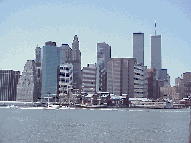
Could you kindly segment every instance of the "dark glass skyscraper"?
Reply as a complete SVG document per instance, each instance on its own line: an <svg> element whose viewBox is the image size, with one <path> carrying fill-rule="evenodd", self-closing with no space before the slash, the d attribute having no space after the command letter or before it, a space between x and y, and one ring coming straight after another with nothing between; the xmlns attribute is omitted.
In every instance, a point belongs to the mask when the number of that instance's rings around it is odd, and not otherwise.
<svg viewBox="0 0 191 143"><path fill-rule="evenodd" d="M97 65L99 69L99 91L106 92L107 90L107 63L111 58L111 46L110 46L104 42L102 43L97 43Z"/></svg>
<svg viewBox="0 0 191 143"><path fill-rule="evenodd" d="M43 46L43 50L42 65L42 92L41 97L49 96L47 94L58 95L58 89L59 83L58 85L59 80L58 76L59 76L60 56L60 48L58 47L56 47L56 43L50 41L45 43L45 46Z"/></svg>

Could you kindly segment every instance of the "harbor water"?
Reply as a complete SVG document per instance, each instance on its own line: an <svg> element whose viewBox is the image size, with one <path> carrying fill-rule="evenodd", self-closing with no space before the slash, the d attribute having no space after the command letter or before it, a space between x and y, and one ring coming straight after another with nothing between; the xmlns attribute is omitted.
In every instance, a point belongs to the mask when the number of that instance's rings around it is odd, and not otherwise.
<svg viewBox="0 0 191 143"><path fill-rule="evenodd" d="M0 108L0 143L8 142L13 143L21 143L30 142L34 143L39 142L39 143L58 142L82 142L86 143L93 142L115 142L146 143L188 143L189 137L190 109L167 109L169 110L161 109L132 109L134 108L126 109L122 108L116 109L75 109L55 110L33 109Z"/></svg>

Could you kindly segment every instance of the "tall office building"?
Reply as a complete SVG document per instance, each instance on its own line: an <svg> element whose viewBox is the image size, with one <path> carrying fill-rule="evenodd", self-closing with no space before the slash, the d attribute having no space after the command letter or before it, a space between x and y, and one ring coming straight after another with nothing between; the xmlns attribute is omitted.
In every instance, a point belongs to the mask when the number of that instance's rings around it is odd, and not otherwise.
<svg viewBox="0 0 191 143"><path fill-rule="evenodd" d="M24 69L17 85L17 96L16 100L19 101L33 102L34 100L34 102L38 101L39 96L40 97L39 93L40 95L38 88L39 90L39 85L37 81L36 70L35 61L33 60L27 60L26 65L25 63Z"/></svg>
<svg viewBox="0 0 191 143"><path fill-rule="evenodd" d="M176 93L178 94L179 98L179 99L186 98L189 96L191 96L191 72L187 72L183 73L183 75L180 75L182 76L175 79Z"/></svg>
<svg viewBox="0 0 191 143"><path fill-rule="evenodd" d="M45 46L43 46L43 50L42 65L42 89L41 96L42 98L48 96L48 94L55 96L56 94L58 97L59 87L59 75L60 57L60 48L58 47L56 47L56 43L50 41L45 43Z"/></svg>
<svg viewBox="0 0 191 143"><path fill-rule="evenodd" d="M144 65L144 33L133 33L133 58L136 58L138 64Z"/></svg>
<svg viewBox="0 0 191 143"><path fill-rule="evenodd" d="M156 73L156 69L147 69L147 83L148 81L147 85L148 83L148 88L147 90L148 94L148 98L152 99L156 99L159 98L160 94L159 96L159 86L157 77Z"/></svg>
<svg viewBox="0 0 191 143"><path fill-rule="evenodd" d="M109 93L116 95L128 94L128 63L127 59L119 58L112 58L108 61L107 66L107 92L111 92ZM126 64L123 63L126 62Z"/></svg>
<svg viewBox="0 0 191 143"><path fill-rule="evenodd" d="M17 87L18 82L20 75L20 71L6 70L0 70L0 101L16 101Z"/></svg>
<svg viewBox="0 0 191 143"><path fill-rule="evenodd" d="M82 88L83 92L85 92L89 94L94 94L96 91L96 80L97 72L97 68L95 64L87 64L87 67L83 67L82 72Z"/></svg>
<svg viewBox="0 0 191 143"><path fill-rule="evenodd" d="M158 71L159 75L158 81L159 83L159 87L168 86L170 85L170 77L167 73L167 69L159 69L159 73Z"/></svg>
<svg viewBox="0 0 191 143"><path fill-rule="evenodd" d="M36 76L36 81L37 79L36 86L37 86L36 91L36 95L34 95L38 98L42 97L41 96L42 81L42 75L41 60L42 60L41 57L41 48L37 46L35 50L35 62Z"/></svg>
<svg viewBox="0 0 191 143"><path fill-rule="evenodd" d="M41 48L37 46L35 50L35 60L27 60L26 65L25 63L24 69L17 85L17 96L16 100L19 101L27 101L34 102L38 101L41 96L42 77L41 76Z"/></svg>
<svg viewBox="0 0 191 143"><path fill-rule="evenodd" d="M183 74L183 79L184 83L186 83L191 82L191 72L186 72L184 73Z"/></svg>
<svg viewBox="0 0 191 143"><path fill-rule="evenodd" d="M185 93L184 90L185 89L184 86L184 82L182 76L181 78L179 77L177 78L175 78L175 85L176 89L177 99L181 100L181 99L185 97L184 94Z"/></svg>
<svg viewBox="0 0 191 143"><path fill-rule="evenodd" d="M147 68L146 66L142 66L142 64L135 64L134 69L134 97L147 97L147 87L148 89L147 84Z"/></svg>
<svg viewBox="0 0 191 143"><path fill-rule="evenodd" d="M73 88L76 89L81 89L81 53L79 49L79 43L77 35L75 35L74 38L72 45L72 58L71 62L73 66L73 77L74 75L73 82Z"/></svg>
<svg viewBox="0 0 191 143"><path fill-rule="evenodd" d="M68 44L62 44L62 46L60 48L60 64L70 63L72 59L72 50L69 46Z"/></svg>
<svg viewBox="0 0 191 143"><path fill-rule="evenodd" d="M99 91L106 92L107 88L107 63L111 58L111 46L110 46L104 42L102 43L97 43L97 66L99 69Z"/></svg>
<svg viewBox="0 0 191 143"><path fill-rule="evenodd" d="M35 62L37 67L40 67L41 65L41 48L37 46L35 50Z"/></svg>
<svg viewBox="0 0 191 143"><path fill-rule="evenodd" d="M112 58L108 61L107 66L107 92L109 92L112 94L119 95L126 94L130 97L134 97L134 66L136 62L136 59L134 58Z"/></svg>
<svg viewBox="0 0 191 143"><path fill-rule="evenodd" d="M155 68L158 72L161 68L162 70L161 57L161 35L154 35L152 36L151 37L151 68Z"/></svg>
<svg viewBox="0 0 191 143"><path fill-rule="evenodd" d="M152 69L155 68L157 73L155 74L157 74L157 78L159 78L159 73L158 73L160 69L162 69L161 54L161 35L156 35L156 21L155 24L155 35L151 35L151 67Z"/></svg>
<svg viewBox="0 0 191 143"><path fill-rule="evenodd" d="M61 64L60 66L59 81L59 94L62 95L66 93L68 93L68 89L70 85L70 88L73 82L73 65L68 63L64 63L66 64Z"/></svg>

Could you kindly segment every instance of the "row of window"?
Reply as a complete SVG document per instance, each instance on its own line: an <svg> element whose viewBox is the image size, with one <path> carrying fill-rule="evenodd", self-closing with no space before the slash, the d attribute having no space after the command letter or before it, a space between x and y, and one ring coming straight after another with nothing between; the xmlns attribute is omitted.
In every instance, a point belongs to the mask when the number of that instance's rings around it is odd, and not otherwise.
<svg viewBox="0 0 191 143"><path fill-rule="evenodd" d="M66 78L67 79L63 78L60 78L59 81L69 83L69 81L72 81L72 76L70 79Z"/></svg>
<svg viewBox="0 0 191 143"><path fill-rule="evenodd" d="M71 76L71 73L68 73L60 72L60 74L58 75L62 76L67 77Z"/></svg>
<svg viewBox="0 0 191 143"><path fill-rule="evenodd" d="M60 67L61 70L68 70L72 69L72 67Z"/></svg>

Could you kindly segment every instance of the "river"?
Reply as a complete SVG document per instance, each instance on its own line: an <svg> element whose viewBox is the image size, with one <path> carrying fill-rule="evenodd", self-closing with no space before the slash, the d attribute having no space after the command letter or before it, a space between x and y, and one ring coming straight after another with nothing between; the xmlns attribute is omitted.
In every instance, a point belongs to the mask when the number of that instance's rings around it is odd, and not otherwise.
<svg viewBox="0 0 191 143"><path fill-rule="evenodd" d="M188 143L189 133L190 113L190 109L138 109L130 108L128 109L120 108L116 110L106 109L99 110L97 109L93 110L87 109L73 109L57 110L31 109L0 108L0 143L8 142L19 143L31 142L33 143L40 142L38 143L59 142L82 142L86 143L95 142L107 142L114 143L118 142L121 143L123 142L136 143Z"/></svg>

